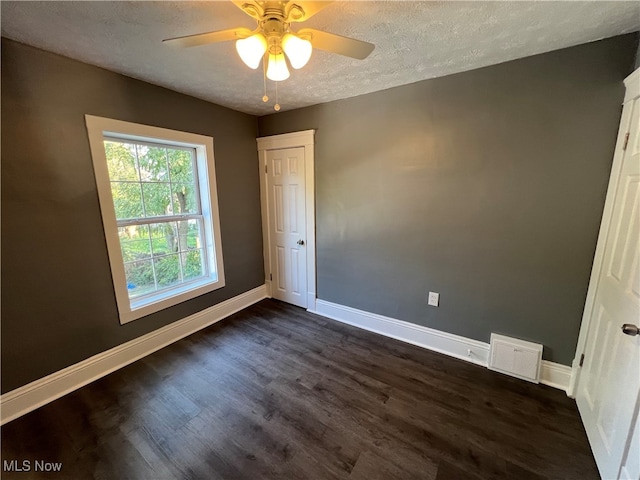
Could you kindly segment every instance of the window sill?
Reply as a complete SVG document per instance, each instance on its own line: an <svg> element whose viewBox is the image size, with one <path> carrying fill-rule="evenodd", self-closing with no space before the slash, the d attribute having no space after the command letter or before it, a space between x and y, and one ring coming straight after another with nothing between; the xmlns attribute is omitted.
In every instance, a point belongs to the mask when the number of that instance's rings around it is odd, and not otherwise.
<svg viewBox="0 0 640 480"><path fill-rule="evenodd" d="M224 280L220 279L216 276L209 276L187 284L178 286L170 290L161 292L138 299L129 300L125 309L119 309L120 319L120 323L124 324L178 304L217 289L224 287Z"/></svg>

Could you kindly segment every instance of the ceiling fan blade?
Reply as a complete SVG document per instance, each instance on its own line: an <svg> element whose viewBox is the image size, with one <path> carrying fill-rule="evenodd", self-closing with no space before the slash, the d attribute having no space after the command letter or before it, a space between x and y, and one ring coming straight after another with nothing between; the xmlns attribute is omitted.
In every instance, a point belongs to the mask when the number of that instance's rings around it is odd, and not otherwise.
<svg viewBox="0 0 640 480"><path fill-rule="evenodd" d="M233 0L232 2L245 13L257 20L260 20L264 12L263 8L259 2L250 0Z"/></svg>
<svg viewBox="0 0 640 480"><path fill-rule="evenodd" d="M294 0L289 2L286 6L287 18L289 22L302 22L307 20L326 7L333 3L333 0L325 1L306 1L304 0L300 1Z"/></svg>
<svg viewBox="0 0 640 480"><path fill-rule="evenodd" d="M163 43L182 48L197 46L226 41L241 39L250 36L253 32L247 28L239 28L204 33L173 38L163 40Z"/></svg>
<svg viewBox="0 0 640 480"><path fill-rule="evenodd" d="M370 43L318 30L307 28L297 32L297 35L303 38L309 37L313 47L322 50L335 53L357 59L364 60L374 49L376 46Z"/></svg>

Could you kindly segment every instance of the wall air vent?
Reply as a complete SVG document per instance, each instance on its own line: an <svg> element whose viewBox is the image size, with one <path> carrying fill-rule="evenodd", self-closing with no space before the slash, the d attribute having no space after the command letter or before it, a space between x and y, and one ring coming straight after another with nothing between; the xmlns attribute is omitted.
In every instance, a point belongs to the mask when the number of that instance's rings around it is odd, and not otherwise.
<svg viewBox="0 0 640 480"><path fill-rule="evenodd" d="M490 343L489 369L506 374L535 383L539 383L540 368L541 364L543 345L491 333Z"/></svg>

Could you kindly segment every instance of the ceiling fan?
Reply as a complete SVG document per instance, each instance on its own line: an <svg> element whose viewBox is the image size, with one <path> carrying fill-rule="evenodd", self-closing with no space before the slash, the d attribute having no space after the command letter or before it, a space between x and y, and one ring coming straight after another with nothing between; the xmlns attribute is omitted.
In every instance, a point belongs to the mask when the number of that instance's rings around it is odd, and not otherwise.
<svg viewBox="0 0 640 480"><path fill-rule="evenodd" d="M300 69L309 61L313 48L330 52L361 60L366 58L376 47L370 43L310 28L304 28L294 32L290 24L304 22L331 3L330 1L268 0L241 0L232 2L257 22L257 28L253 30L241 27L167 39L162 42L179 47L190 47L220 42L235 40L238 53L243 62L252 69L257 69L263 59L267 78L276 82L286 80L289 76L288 64L295 69Z"/></svg>

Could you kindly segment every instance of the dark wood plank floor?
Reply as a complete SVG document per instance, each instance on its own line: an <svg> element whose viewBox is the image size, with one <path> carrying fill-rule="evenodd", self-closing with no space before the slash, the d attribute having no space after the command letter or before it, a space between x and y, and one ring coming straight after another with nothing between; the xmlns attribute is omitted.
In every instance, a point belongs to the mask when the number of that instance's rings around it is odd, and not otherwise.
<svg viewBox="0 0 640 480"><path fill-rule="evenodd" d="M307 313L301 309L267 299L207 329L189 337L2 427L2 462L29 460L31 472L3 472L2 478L137 479L438 479L586 479L599 478L574 401L558 390L517 380L479 367ZM45 474L34 472L35 461L62 462L62 472Z"/></svg>

